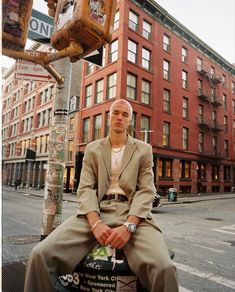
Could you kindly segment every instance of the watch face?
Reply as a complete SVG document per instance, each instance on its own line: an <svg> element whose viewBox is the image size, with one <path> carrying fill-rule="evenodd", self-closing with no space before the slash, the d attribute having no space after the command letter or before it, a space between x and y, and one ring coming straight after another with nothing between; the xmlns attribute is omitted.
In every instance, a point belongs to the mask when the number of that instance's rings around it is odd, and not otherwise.
<svg viewBox="0 0 235 292"><path fill-rule="evenodd" d="M136 225L133 223L129 223L128 225L128 229L132 234L136 229Z"/></svg>

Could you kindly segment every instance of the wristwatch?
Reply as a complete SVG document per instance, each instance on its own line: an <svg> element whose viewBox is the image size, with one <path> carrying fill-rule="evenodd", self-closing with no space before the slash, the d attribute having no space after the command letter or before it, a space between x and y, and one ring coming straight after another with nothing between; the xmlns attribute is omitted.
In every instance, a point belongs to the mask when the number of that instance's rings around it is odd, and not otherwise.
<svg viewBox="0 0 235 292"><path fill-rule="evenodd" d="M135 224L131 222L126 221L124 224L124 225L130 233L134 233L135 232L137 227L136 224Z"/></svg>

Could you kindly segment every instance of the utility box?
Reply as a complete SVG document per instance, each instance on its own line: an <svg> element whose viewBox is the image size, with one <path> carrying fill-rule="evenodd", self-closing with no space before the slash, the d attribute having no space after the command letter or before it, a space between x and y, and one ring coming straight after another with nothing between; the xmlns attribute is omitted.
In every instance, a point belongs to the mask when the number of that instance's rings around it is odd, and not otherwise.
<svg viewBox="0 0 235 292"><path fill-rule="evenodd" d="M116 0L58 0L54 22L54 31L51 37L51 43L53 47L60 51L69 47L71 41L80 44L82 47L84 52L88 52L94 50L110 41L113 29L113 25L116 8Z"/></svg>
<svg viewBox="0 0 235 292"><path fill-rule="evenodd" d="M33 0L3 0L2 3L2 47L6 49L10 49L19 51L23 51L26 44L27 37L28 33L29 23L32 11Z"/></svg>

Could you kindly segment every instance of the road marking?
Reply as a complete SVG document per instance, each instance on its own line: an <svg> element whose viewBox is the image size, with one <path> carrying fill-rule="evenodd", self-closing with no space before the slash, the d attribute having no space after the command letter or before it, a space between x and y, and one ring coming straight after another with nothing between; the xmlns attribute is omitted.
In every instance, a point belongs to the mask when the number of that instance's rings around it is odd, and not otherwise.
<svg viewBox="0 0 235 292"><path fill-rule="evenodd" d="M211 230L217 231L223 233L235 235L235 228L235 224L231 224L233 225L222 226L218 228L212 228ZM233 230L234 232L232 232Z"/></svg>
<svg viewBox="0 0 235 292"><path fill-rule="evenodd" d="M235 232L235 224L232 225L224 226L221 227L221 229L223 229L234 230Z"/></svg>
<svg viewBox="0 0 235 292"><path fill-rule="evenodd" d="M194 292L191 290L189 290L181 286L179 286L179 292Z"/></svg>
<svg viewBox="0 0 235 292"><path fill-rule="evenodd" d="M201 271L186 265L179 263L174 262L175 266L180 270L191 274L207 280L213 281L219 284L230 288L235 289L235 282L231 280L224 278L225 277L215 276L215 275L211 273L201 272Z"/></svg>
<svg viewBox="0 0 235 292"><path fill-rule="evenodd" d="M218 243L231 246L233 244L231 242L219 241L217 241Z"/></svg>
<svg viewBox="0 0 235 292"><path fill-rule="evenodd" d="M223 233L235 235L235 232L232 232L221 229L213 228L210 230L212 230Z"/></svg>
<svg viewBox="0 0 235 292"><path fill-rule="evenodd" d="M224 250L212 248L213 247L209 247L197 244L194 244L194 246L196 246L212 251L218 253L223 253L224 255L225 251Z"/></svg>

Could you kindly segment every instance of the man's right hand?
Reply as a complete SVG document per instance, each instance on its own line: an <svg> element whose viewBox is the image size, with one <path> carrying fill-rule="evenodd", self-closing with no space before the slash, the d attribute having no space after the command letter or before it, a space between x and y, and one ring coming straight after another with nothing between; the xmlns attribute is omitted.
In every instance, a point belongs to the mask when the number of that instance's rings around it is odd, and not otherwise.
<svg viewBox="0 0 235 292"><path fill-rule="evenodd" d="M111 234L112 233L112 229L110 227L105 224L101 222L94 228L94 230L92 231L96 239L100 245L105 245L105 243L108 238Z"/></svg>

